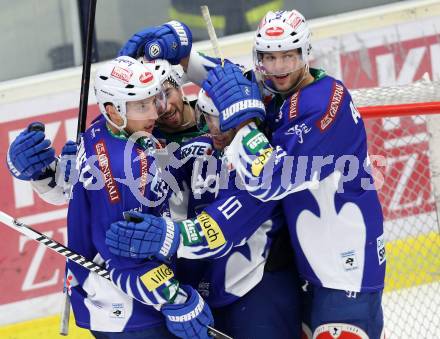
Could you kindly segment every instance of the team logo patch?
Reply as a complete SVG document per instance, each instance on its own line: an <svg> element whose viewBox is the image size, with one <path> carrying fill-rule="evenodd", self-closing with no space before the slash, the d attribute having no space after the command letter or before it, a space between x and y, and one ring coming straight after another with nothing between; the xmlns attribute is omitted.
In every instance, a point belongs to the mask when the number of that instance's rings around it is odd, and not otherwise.
<svg viewBox="0 0 440 339"><path fill-rule="evenodd" d="M323 116L317 123L320 130L323 131L327 129L334 121L342 103L344 94L344 87L339 83L335 82L333 88L331 99L326 112Z"/></svg>
<svg viewBox="0 0 440 339"><path fill-rule="evenodd" d="M362 329L357 326L351 324L341 323L331 323L325 324L320 326L315 330L313 335L313 339L369 339L368 335Z"/></svg>
<svg viewBox="0 0 440 339"><path fill-rule="evenodd" d="M136 151L139 157L140 161L140 173L141 173L140 177L139 186L139 190L142 196L143 196L145 192L145 188L147 184L148 174L148 164L146 155L141 149L137 148L136 147Z"/></svg>
<svg viewBox="0 0 440 339"><path fill-rule="evenodd" d="M170 284L164 288L162 292L164 295L166 300L170 303L174 303L174 301L176 297L178 294L179 286L179 282L175 279L171 279L170 282Z"/></svg>
<svg viewBox="0 0 440 339"><path fill-rule="evenodd" d="M252 174L256 177L259 176L265 165L269 159L273 152L273 148L270 147L260 151L256 159L252 162L251 169Z"/></svg>
<svg viewBox="0 0 440 339"><path fill-rule="evenodd" d="M302 22L302 20L299 16L295 16L293 20L290 20L290 24L294 31L295 30L296 30Z"/></svg>
<svg viewBox="0 0 440 339"><path fill-rule="evenodd" d="M133 74L134 73L130 70L119 66L115 66L112 71L111 74L112 77L127 83L129 82Z"/></svg>
<svg viewBox="0 0 440 339"><path fill-rule="evenodd" d="M181 232L183 239L183 244L186 246L190 246L201 243L202 239L198 232L197 227L193 221L189 219L183 221L179 224Z"/></svg>
<svg viewBox="0 0 440 339"><path fill-rule="evenodd" d="M125 315L124 304L120 303L113 303L112 306L112 310L110 316L110 317L115 318L125 318Z"/></svg>
<svg viewBox="0 0 440 339"><path fill-rule="evenodd" d="M311 130L305 123L299 124L301 125L296 124L292 127L288 129L285 133L285 135L297 135L298 139L298 143L303 144L304 140L304 135L309 133Z"/></svg>
<svg viewBox="0 0 440 339"><path fill-rule="evenodd" d="M291 120L297 117L298 113L298 101L299 91L297 92L291 96L290 100L289 113L289 120Z"/></svg>
<svg viewBox="0 0 440 339"><path fill-rule="evenodd" d="M284 33L284 29L281 27L277 26L273 26L266 29L265 34L270 37L277 37L283 34Z"/></svg>
<svg viewBox="0 0 440 339"><path fill-rule="evenodd" d="M379 265L380 265L386 261L386 257L385 244L384 236L383 234L377 238L377 252Z"/></svg>
<svg viewBox="0 0 440 339"><path fill-rule="evenodd" d="M145 273L140 279L144 284L150 292L156 289L160 286L174 277L173 271L167 265L163 264Z"/></svg>
<svg viewBox="0 0 440 339"><path fill-rule="evenodd" d="M97 153L99 167L103 176L106 189L108 193L109 199L111 203L116 203L120 201L120 196L118 188L110 167L109 159L105 144L103 140L102 140L95 144L96 155Z"/></svg>
<svg viewBox="0 0 440 339"><path fill-rule="evenodd" d="M141 83L146 84L152 81L154 78L153 74L149 72L144 72L144 73L140 75L139 80Z"/></svg>
<svg viewBox="0 0 440 339"><path fill-rule="evenodd" d="M159 44L158 43L154 43L150 45L149 49L149 53L150 57L158 57L161 52L161 48Z"/></svg>
<svg viewBox="0 0 440 339"><path fill-rule="evenodd" d="M343 266L345 270L346 271L350 271L354 270L358 268L358 265L356 257L355 251L351 250L353 251L349 251L341 253L341 257Z"/></svg>
<svg viewBox="0 0 440 339"><path fill-rule="evenodd" d="M269 144L268 140L265 135L258 130L253 130L243 138L243 143L250 153L255 155Z"/></svg>
<svg viewBox="0 0 440 339"><path fill-rule="evenodd" d="M226 241L220 227L214 219L206 212L203 212L196 217L199 223L207 241L209 249L213 249L218 248L226 243Z"/></svg>

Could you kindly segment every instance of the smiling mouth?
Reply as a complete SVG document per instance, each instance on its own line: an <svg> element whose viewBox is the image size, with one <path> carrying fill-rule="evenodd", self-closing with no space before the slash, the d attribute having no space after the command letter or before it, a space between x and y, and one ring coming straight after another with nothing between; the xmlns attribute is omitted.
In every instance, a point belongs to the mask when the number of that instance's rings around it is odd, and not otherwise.
<svg viewBox="0 0 440 339"><path fill-rule="evenodd" d="M165 120L169 120L173 119L176 115L177 109L175 109L174 112L167 114L167 116L163 119Z"/></svg>
<svg viewBox="0 0 440 339"><path fill-rule="evenodd" d="M277 79L282 79L280 80L285 79L287 78L289 74L287 72L286 74L276 75L273 76Z"/></svg>

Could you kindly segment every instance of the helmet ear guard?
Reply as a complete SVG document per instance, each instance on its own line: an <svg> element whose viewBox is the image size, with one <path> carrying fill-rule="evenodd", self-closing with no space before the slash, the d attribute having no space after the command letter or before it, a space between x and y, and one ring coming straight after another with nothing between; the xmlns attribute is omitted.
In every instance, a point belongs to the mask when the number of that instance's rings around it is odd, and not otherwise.
<svg viewBox="0 0 440 339"><path fill-rule="evenodd" d="M203 88L199 90L197 102L195 108L196 120L197 126L199 130L202 130L206 123L207 123L205 115L210 117L219 119L220 113L212 100Z"/></svg>
<svg viewBox="0 0 440 339"><path fill-rule="evenodd" d="M127 111L126 102L138 101L153 97L162 91L160 77L163 69L147 64L143 64L139 61L127 56L121 56L111 61L106 63L97 70L95 78L94 87L95 94L100 111L111 125L119 130L123 130L126 126L127 122ZM109 118L104 105L108 103L112 104L119 114L123 121L123 126L117 125Z"/></svg>

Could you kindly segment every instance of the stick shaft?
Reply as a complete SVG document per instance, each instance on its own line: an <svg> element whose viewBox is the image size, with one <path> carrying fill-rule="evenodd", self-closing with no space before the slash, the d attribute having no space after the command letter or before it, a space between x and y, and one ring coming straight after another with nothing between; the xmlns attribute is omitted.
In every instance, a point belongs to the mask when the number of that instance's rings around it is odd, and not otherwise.
<svg viewBox="0 0 440 339"><path fill-rule="evenodd" d="M11 228L37 241L41 244L47 247L53 251L63 256L81 266L109 280L110 280L109 272L102 267L87 259L83 256L71 250L65 246L61 244L41 233L24 224L5 213L0 210L0 221Z"/></svg>
<svg viewBox="0 0 440 339"><path fill-rule="evenodd" d="M215 56L221 59L223 65L224 60L219 47L218 40L211 18L208 6L204 5L200 6L201 12L207 28L208 33L213 49Z"/></svg>
<svg viewBox="0 0 440 339"><path fill-rule="evenodd" d="M93 272L106 279L110 280L109 272L104 268L87 259L81 255L72 251L65 246L57 242L43 234L33 229L29 226L15 219L4 212L0 211L0 222L13 229L39 242L43 245L83 267ZM212 327L208 326L208 331L212 337L220 339L232 339L232 338ZM63 307L62 314L70 313L70 304L67 290L65 294L68 298L63 300ZM63 329L68 328L68 322L66 317L60 324L60 334L67 335L67 331L63 334Z"/></svg>
<svg viewBox="0 0 440 339"><path fill-rule="evenodd" d="M96 5L97 0L89 0L89 5L87 26L86 37L86 41L83 60L83 64L81 86L80 99L78 120L77 131L77 145L79 142L81 133L85 132L87 114L88 102L88 97L90 78L90 73L92 58L92 49L94 26L95 19Z"/></svg>

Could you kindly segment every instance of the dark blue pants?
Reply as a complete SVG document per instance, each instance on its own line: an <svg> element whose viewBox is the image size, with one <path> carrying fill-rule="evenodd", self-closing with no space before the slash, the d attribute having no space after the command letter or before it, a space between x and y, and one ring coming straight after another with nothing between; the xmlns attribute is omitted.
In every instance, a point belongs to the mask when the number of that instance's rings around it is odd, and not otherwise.
<svg viewBox="0 0 440 339"><path fill-rule="evenodd" d="M312 333L320 334L323 337L339 337L343 333L351 333L356 334L363 333L367 335L369 339L379 339L383 329L383 314L381 305L382 295L382 291L370 292L352 292L321 287L308 284L306 291L302 291L303 311L303 321Z"/></svg>
<svg viewBox="0 0 440 339"><path fill-rule="evenodd" d="M262 281L253 289L240 299L229 305L223 307L211 309L215 320L215 328L231 336L235 339L295 339L300 338L301 328L301 322L299 292L299 281L296 270L293 267L288 269L276 272L265 272Z"/></svg>

